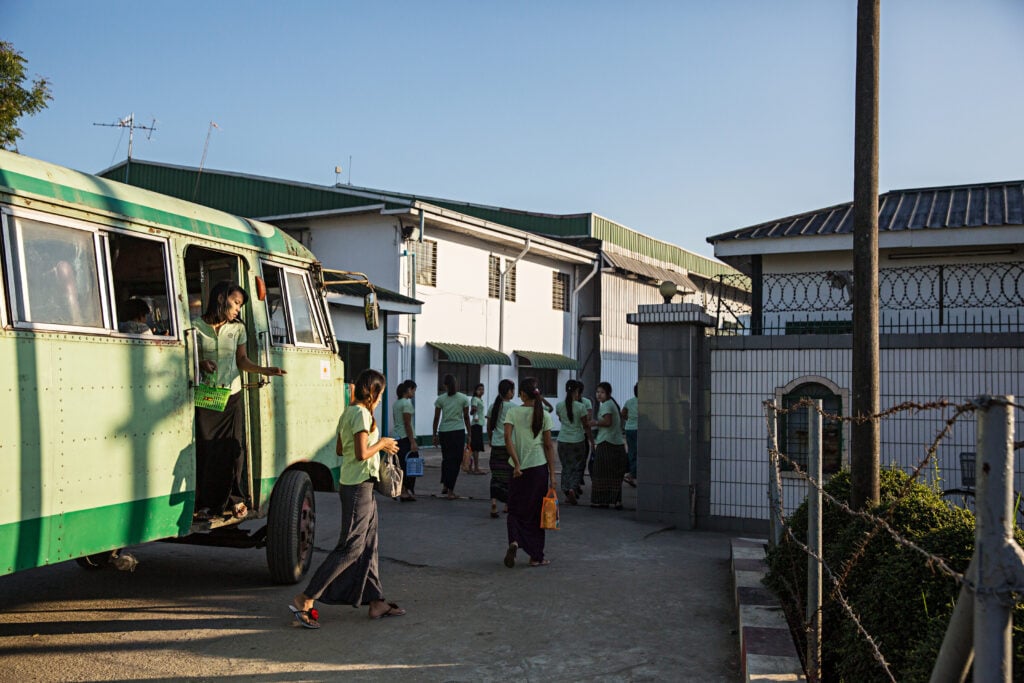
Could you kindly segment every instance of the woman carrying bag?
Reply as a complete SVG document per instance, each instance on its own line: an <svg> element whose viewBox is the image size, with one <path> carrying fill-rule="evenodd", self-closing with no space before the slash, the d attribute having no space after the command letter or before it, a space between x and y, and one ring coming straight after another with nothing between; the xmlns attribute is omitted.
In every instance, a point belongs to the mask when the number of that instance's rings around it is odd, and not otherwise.
<svg viewBox="0 0 1024 683"><path fill-rule="evenodd" d="M341 458L340 493L342 508L341 532L337 546L317 569L304 592L296 596L289 607L298 623L305 628L315 629L320 627L314 604L316 600L329 604L368 605L370 619L404 615L405 611L395 603L386 601L378 574L378 524L374 485L379 475L380 462L379 451L395 454L399 446L393 438L380 436L373 414L381 399L385 386L385 377L379 372L368 368L359 375L354 388L355 403L345 408L339 422L336 451Z"/></svg>
<svg viewBox="0 0 1024 683"><path fill-rule="evenodd" d="M504 428L505 443L514 472L509 486L507 527L509 543L504 560L505 567L514 568L517 551L520 547L529 554L531 567L544 566L551 563L544 557L545 531L541 526L541 513L544 497L548 490L555 488L555 455L551 434L553 420L543 406L540 389L535 378L523 378L519 394L524 405L511 407L505 419Z"/></svg>

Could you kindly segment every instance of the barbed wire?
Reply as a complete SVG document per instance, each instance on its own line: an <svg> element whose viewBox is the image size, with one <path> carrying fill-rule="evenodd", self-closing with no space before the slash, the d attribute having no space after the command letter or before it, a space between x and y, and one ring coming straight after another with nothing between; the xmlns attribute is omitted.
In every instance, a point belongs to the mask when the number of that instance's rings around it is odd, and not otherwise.
<svg viewBox="0 0 1024 683"><path fill-rule="evenodd" d="M773 469L773 485L778 493L775 503L776 513L780 522L786 519L779 462L784 461L809 483L830 504L849 515L865 520L874 526L859 541L850 557L843 561L841 570L838 575L825 560L796 538L789 525L784 525L787 539L819 564L832 582L829 598L839 603L871 648L872 655L891 680L895 681L888 664L874 640L863 625L843 592L850 573L859 563L871 542L883 530L898 544L923 557L927 567L953 579L959 585L965 581L964 575L951 568L946 559L928 551L906 538L890 524L899 505L910 493L913 485L927 466L933 461L943 440L951 434L954 426L963 416L993 405L1003 405L1020 408L1014 401L992 397L982 397L965 403L957 403L944 399L929 402L905 401L873 415L865 417L845 416L827 412L815 405L813 399L805 398L783 408L776 406L773 400L762 401L765 411L765 424L769 437L769 462ZM861 423L881 420L903 412L918 412L953 408L953 414L946 418L942 427L927 447L925 456L908 475L905 483L888 506L884 518L863 510L855 510L847 503L838 499L824 489L823 485L805 472L798 463L779 450L777 433L772 426L772 416L788 414L810 406L825 419L840 422ZM1012 443L1014 451L1024 446L1024 441ZM805 631L810 627L806 619L803 624Z"/></svg>

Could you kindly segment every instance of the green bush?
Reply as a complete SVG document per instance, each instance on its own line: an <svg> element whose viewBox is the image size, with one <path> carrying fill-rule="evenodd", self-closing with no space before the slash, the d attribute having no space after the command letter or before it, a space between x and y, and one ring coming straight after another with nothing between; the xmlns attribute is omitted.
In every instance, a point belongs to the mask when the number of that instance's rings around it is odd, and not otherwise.
<svg viewBox="0 0 1024 683"><path fill-rule="evenodd" d="M895 542L887 532L879 531L852 564L842 591L867 632L873 637L898 682L928 680L960 588L954 580L930 566L920 554ZM890 524L900 535L947 562L955 571L965 571L974 546L974 517L970 512L950 507L933 489L918 483L910 483L907 475L898 469L881 471L880 505L869 512L884 518L891 514ZM887 679L868 644L841 605L829 596L833 586L827 575L823 578L822 643L823 681L867 682ZM785 541L768 553L769 574L765 582L780 596L803 657L806 650L805 619L807 556L795 543ZM826 563L837 575L842 573L873 525L867 521L851 515L826 500L823 504L823 552ZM1024 614L1019 606L1014 612L1015 680L1024 680L1024 637L1017 638L1024 624ZM849 471L834 475L824 489L840 501L849 500L850 482ZM806 543L808 514L806 501L786 522L797 539ZM897 497L909 486L908 493L897 501ZM1018 529L1018 544L1024 539Z"/></svg>

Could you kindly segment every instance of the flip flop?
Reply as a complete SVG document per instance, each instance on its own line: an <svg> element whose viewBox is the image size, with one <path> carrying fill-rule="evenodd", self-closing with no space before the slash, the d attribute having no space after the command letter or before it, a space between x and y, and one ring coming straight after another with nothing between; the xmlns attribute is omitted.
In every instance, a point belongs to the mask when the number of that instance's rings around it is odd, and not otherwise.
<svg viewBox="0 0 1024 683"><path fill-rule="evenodd" d="M378 619L386 617L395 617L405 615L406 611L398 606L398 604L393 602L388 602L389 610L375 616L373 615L370 616L371 619Z"/></svg>
<svg viewBox="0 0 1024 683"><path fill-rule="evenodd" d="M550 560L545 559L538 562L530 560L529 567L539 567L546 566L551 564Z"/></svg>
<svg viewBox="0 0 1024 683"><path fill-rule="evenodd" d="M504 558L504 565L508 568L513 568L515 565L515 559L518 548L518 544L514 542L509 544L509 545Z"/></svg>
<svg viewBox="0 0 1024 683"><path fill-rule="evenodd" d="M307 610L301 610L293 604L289 604L288 606L297 622L303 627L309 629L318 629L321 627L318 620L318 611L314 608Z"/></svg>

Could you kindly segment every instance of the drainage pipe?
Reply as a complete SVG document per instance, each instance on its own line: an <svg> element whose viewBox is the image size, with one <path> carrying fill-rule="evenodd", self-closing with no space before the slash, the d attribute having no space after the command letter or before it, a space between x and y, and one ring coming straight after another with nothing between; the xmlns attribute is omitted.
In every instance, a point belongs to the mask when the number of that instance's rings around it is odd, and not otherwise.
<svg viewBox="0 0 1024 683"><path fill-rule="evenodd" d="M504 352L504 309L507 274L529 250L531 246L531 242L530 237L526 237L524 248L511 262L507 262L505 267L500 274L499 293L499 351Z"/></svg>

